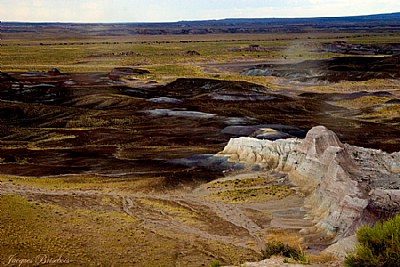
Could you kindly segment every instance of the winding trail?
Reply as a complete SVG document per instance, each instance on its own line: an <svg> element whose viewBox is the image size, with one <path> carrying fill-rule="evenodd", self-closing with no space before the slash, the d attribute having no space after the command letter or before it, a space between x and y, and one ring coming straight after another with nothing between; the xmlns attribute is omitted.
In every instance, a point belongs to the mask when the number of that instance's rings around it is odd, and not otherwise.
<svg viewBox="0 0 400 267"><path fill-rule="evenodd" d="M54 204L73 209L84 209L106 211L114 211L124 213L134 218L138 225L164 236L183 234L188 237L199 238L206 241L214 241L240 247L258 252L264 247L268 231L274 228L293 231L297 231L303 228L312 227L312 222L305 219L305 214L302 208L304 201L304 197L293 195L281 199L262 202L228 203L209 199L208 195L214 192L207 189L207 184L188 192L173 191L169 192L145 194L141 192L134 193L130 192L91 190L60 189L52 190L37 186L26 185L11 181L3 181L0 185L0 194L18 195L34 201ZM221 181L236 180L237 176L221 178ZM103 203L105 197L112 199L113 203Z"/></svg>

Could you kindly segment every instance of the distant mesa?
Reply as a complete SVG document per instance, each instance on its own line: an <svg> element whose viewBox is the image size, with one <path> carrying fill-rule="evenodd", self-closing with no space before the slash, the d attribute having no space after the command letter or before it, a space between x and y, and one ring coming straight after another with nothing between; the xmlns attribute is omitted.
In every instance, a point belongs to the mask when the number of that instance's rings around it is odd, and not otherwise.
<svg viewBox="0 0 400 267"><path fill-rule="evenodd" d="M137 69L126 67L117 67L113 69L112 70L109 75L109 78L112 80L118 80L122 77L124 76L135 75L149 74L150 72L147 70L141 69Z"/></svg>
<svg viewBox="0 0 400 267"><path fill-rule="evenodd" d="M56 76L61 75L61 73L57 68L53 68L49 70L48 73L49 76Z"/></svg>

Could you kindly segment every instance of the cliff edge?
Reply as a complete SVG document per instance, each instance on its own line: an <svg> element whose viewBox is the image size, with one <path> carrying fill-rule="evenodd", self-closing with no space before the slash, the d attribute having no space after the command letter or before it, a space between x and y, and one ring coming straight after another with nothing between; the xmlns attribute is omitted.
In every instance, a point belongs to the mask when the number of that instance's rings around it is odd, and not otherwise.
<svg viewBox="0 0 400 267"><path fill-rule="evenodd" d="M304 207L308 215L315 223L316 229L322 230L338 239L352 235L360 224L370 224L379 219L384 219L400 212L400 152L389 154L382 151L352 146L341 143L336 134L323 126L316 126L309 131L305 139L288 139L272 141L245 137L231 139L226 147L217 156L226 158L231 162L240 162L251 168L255 168L287 174L287 178L290 182L307 196ZM308 228L301 231L309 231Z"/></svg>

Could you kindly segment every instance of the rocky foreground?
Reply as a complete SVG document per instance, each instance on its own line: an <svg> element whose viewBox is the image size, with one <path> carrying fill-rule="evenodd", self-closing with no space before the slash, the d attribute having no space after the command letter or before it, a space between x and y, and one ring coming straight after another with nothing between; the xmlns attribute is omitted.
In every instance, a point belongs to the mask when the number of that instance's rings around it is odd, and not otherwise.
<svg viewBox="0 0 400 267"><path fill-rule="evenodd" d="M342 144L335 133L322 126L311 128L305 139L288 139L272 141L244 137L232 139L218 157L226 157L231 162L240 162L251 168L260 168L274 172L287 174L287 179L306 195L304 208L315 223L315 227L304 228L299 232L306 234L311 231L323 231L338 241L345 237L353 235L358 227L363 224L372 224L380 219L385 219L400 212L400 152L389 154L378 150L370 149Z"/></svg>

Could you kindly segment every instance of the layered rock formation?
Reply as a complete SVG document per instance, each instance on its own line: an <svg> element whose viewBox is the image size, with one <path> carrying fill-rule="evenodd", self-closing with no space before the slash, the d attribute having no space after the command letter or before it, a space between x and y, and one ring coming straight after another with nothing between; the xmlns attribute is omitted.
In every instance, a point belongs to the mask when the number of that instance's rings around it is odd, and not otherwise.
<svg viewBox="0 0 400 267"><path fill-rule="evenodd" d="M310 130L305 139L290 139L271 141L245 137L232 139L225 148L218 156L227 157L229 161L240 162L252 168L256 167L264 169L287 174L289 181L307 195L305 206L309 214L315 221L317 229L322 229L338 238L351 235L360 224L370 223L380 218L386 218L400 211L400 178L399 173L400 153L388 154L379 150L368 149L342 144L335 133L322 126L318 126Z"/></svg>

